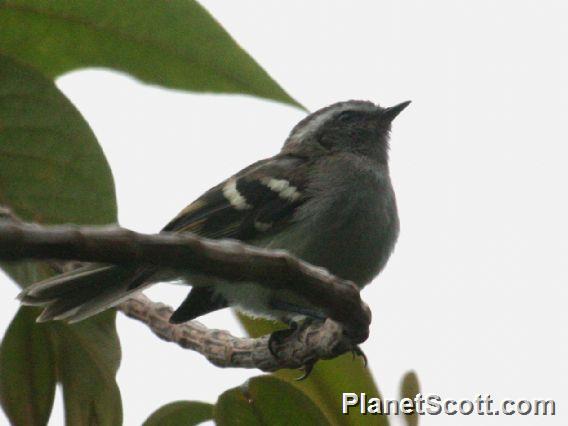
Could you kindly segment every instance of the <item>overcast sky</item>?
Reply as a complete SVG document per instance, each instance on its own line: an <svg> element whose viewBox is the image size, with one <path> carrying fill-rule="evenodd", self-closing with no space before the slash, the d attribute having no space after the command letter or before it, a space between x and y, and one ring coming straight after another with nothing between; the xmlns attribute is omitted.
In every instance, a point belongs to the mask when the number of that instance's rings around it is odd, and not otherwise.
<svg viewBox="0 0 568 426"><path fill-rule="evenodd" d="M568 239L567 163L568 61L566 54L568 7L567 1L303 1L206 1L202 2L236 39L288 92L311 110L345 99L367 99L388 106L410 98L414 103L395 120L392 133L391 170L401 216L401 237L386 270L362 293L373 312L372 332L364 347L378 385L386 397L396 398L400 379L407 369L415 369L425 392L456 399L491 393L494 398L555 399L560 407L557 418L511 417L483 417L483 425L548 425L566 423L568 352L566 299ZM106 154L116 179L120 224L139 231L156 232L185 205L222 179L257 159L276 154L292 126L305 115L301 111L275 103L239 96L196 95L143 85L129 77L100 69L75 72L58 79L58 85L89 121ZM156 339L146 328L119 315L118 326L124 354L118 378L123 397L125 425L137 425L162 404L179 399L214 401L218 394L259 372L217 369L195 354ZM17 288L2 275L0 284L0 334L17 311ZM174 304L183 299L187 290L163 283L147 292L152 298ZM479 417L422 417L422 425L480 425ZM240 331L228 310L202 318L208 326ZM51 424L62 424L62 408L59 394Z"/></svg>

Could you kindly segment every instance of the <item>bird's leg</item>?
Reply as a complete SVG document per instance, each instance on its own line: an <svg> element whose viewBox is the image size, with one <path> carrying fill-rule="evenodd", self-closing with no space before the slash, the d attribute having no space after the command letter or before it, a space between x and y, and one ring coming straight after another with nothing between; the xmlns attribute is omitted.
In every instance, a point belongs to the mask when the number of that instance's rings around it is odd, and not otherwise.
<svg viewBox="0 0 568 426"><path fill-rule="evenodd" d="M314 321L325 321L326 318L319 312L313 309L300 306L278 300L273 300L270 304L270 308L287 313L279 318L290 327L288 329L278 330L272 333L269 339L268 346L272 355L278 358L277 350L275 349L281 346L284 340L288 338L297 331L300 326L296 319L298 315L306 317L301 326L305 326ZM309 376L313 369L316 362L315 360L307 363L300 368L303 370L303 375L295 380L299 381L304 380Z"/></svg>
<svg viewBox="0 0 568 426"><path fill-rule="evenodd" d="M272 300L270 303L270 308L276 310L285 312L285 314L279 318L290 327L288 329L278 330L272 333L269 339L269 350L273 356L278 357L274 348L279 346L282 342L296 331L299 325L296 320L292 319L297 315L305 316L307 320L326 320L318 311L278 300Z"/></svg>
<svg viewBox="0 0 568 426"><path fill-rule="evenodd" d="M295 332L296 332L299 326L298 322L294 321L292 316L285 315L280 317L281 321L288 325L288 328L275 331L271 333L268 343L268 347L272 355L276 358L279 358L274 348L281 346L282 342Z"/></svg>
<svg viewBox="0 0 568 426"><path fill-rule="evenodd" d="M279 358L276 348L280 347L283 341L289 337L294 333L295 333L298 327L297 323L293 323L294 325L289 328L278 330L272 332L269 338L268 344L268 348L271 353L275 358Z"/></svg>

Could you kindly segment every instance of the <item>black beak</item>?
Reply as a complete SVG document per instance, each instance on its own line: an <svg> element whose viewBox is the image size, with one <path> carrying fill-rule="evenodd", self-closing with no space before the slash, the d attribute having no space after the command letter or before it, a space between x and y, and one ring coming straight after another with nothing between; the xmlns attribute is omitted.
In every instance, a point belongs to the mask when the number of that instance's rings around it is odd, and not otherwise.
<svg viewBox="0 0 568 426"><path fill-rule="evenodd" d="M391 107L387 108L383 110L381 116L381 120L387 121L391 121L395 119L409 104L410 106L411 101L406 101Z"/></svg>

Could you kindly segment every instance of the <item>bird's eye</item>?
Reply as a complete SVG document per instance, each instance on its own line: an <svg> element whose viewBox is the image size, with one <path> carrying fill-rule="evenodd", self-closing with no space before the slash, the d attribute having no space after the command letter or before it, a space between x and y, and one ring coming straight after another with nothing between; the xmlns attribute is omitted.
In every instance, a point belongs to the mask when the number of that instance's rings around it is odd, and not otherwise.
<svg viewBox="0 0 568 426"><path fill-rule="evenodd" d="M337 117L337 121L341 123L349 123L355 121L355 120L359 115L357 112L353 111L342 111Z"/></svg>

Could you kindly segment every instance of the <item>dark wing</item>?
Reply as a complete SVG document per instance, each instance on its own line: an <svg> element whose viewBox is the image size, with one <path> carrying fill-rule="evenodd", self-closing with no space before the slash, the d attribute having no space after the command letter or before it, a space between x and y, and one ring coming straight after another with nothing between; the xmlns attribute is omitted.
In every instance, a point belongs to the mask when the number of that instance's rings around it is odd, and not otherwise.
<svg viewBox="0 0 568 426"><path fill-rule="evenodd" d="M308 161L302 158L287 156L277 156L253 164L205 193L176 216L162 231L169 232L192 232L208 238L231 238L248 241L276 232L292 220L295 211L306 199L305 191L307 177Z"/></svg>
<svg viewBox="0 0 568 426"><path fill-rule="evenodd" d="M305 190L307 178L308 160L287 155L279 155L253 164L208 191L184 209L162 229L162 232L191 232L204 237L216 239L229 238L250 241L277 231L293 220L295 210L306 200ZM154 267L142 267L132 277L128 289L138 288L156 272Z"/></svg>
<svg viewBox="0 0 568 426"><path fill-rule="evenodd" d="M187 207L164 228L162 232L191 232L207 238L231 238L248 241L277 232L293 220L294 212L306 199L305 190L307 178L308 160L296 157L281 155L255 163L208 191ZM193 287L187 297L170 318L171 323L181 323L227 306L227 302L210 288L204 287Z"/></svg>

